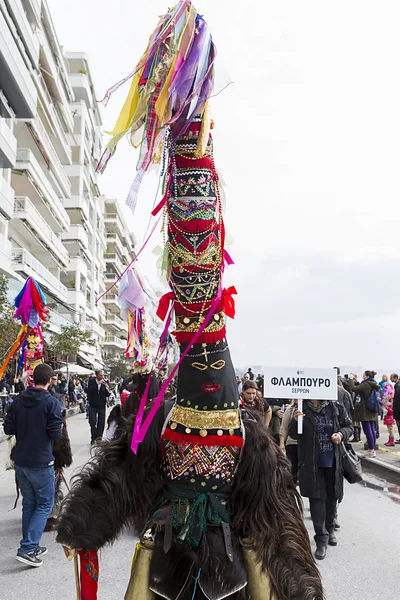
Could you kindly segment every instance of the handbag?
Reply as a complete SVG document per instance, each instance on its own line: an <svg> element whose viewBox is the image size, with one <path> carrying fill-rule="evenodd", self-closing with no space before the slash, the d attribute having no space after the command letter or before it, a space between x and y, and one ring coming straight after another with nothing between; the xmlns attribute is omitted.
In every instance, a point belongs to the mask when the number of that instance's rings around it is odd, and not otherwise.
<svg viewBox="0 0 400 600"><path fill-rule="evenodd" d="M362 471L361 462L358 456L354 450L351 444L342 442L342 448L343 452L342 459L342 469L344 478L351 484L357 483L362 481Z"/></svg>

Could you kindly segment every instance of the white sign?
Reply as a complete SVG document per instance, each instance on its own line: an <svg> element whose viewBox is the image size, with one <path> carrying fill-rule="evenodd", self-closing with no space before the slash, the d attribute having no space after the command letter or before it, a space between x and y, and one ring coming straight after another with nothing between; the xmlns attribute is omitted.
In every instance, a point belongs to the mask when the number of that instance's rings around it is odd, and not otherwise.
<svg viewBox="0 0 400 600"><path fill-rule="evenodd" d="M294 399L337 400L337 387L337 371L334 369L317 369L275 368L269 367L264 369L264 398Z"/></svg>

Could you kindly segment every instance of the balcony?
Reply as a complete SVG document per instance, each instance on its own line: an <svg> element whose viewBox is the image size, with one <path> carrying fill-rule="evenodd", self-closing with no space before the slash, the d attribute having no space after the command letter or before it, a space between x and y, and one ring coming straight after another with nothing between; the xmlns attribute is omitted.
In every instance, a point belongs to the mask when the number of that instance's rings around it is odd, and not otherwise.
<svg viewBox="0 0 400 600"><path fill-rule="evenodd" d="M65 209L76 210L80 210L85 220L90 224L89 213L89 204L88 200L84 197L79 195L72 195L70 198L66 198L63 203Z"/></svg>
<svg viewBox="0 0 400 600"><path fill-rule="evenodd" d="M86 326L86 327L89 331L94 333L98 335L102 340L105 336L105 332L104 328L100 326L98 322L94 321L87 321Z"/></svg>
<svg viewBox="0 0 400 600"><path fill-rule="evenodd" d="M117 337L118 336L111 336L107 335L105 338L104 343L105 348L114 348L124 350L126 347L126 341Z"/></svg>
<svg viewBox="0 0 400 600"><path fill-rule="evenodd" d="M126 229L120 217L117 213L105 213L104 216L104 221L106 228L107 233L118 233L123 240L126 233Z"/></svg>
<svg viewBox="0 0 400 600"><path fill-rule="evenodd" d="M17 145L17 141L8 125L6 120L0 116L0 168L14 168L16 161Z"/></svg>
<svg viewBox="0 0 400 600"><path fill-rule="evenodd" d="M36 111L37 93L29 72L21 56L21 50L17 45L9 29L9 25L0 11L0 62L1 84L2 90L15 114L16 118L27 119L34 118Z"/></svg>
<svg viewBox="0 0 400 600"><path fill-rule="evenodd" d="M93 95L90 86L89 78L87 74L81 73L70 73L69 77L71 85L74 91L76 101L83 100L85 103L88 109L92 109L93 105Z"/></svg>
<svg viewBox="0 0 400 600"><path fill-rule="evenodd" d="M48 323L50 332L59 333L61 332L61 326L70 326L74 324L74 323L71 319L67 318L53 310L50 310L49 319Z"/></svg>
<svg viewBox="0 0 400 600"><path fill-rule="evenodd" d="M118 331L126 331L127 327L122 319L118 316L114 314L107 314L105 320L104 319L104 324L107 328L108 329L112 329Z"/></svg>
<svg viewBox="0 0 400 600"><path fill-rule="evenodd" d="M39 58L39 41L36 34L32 30L31 26L28 20L24 9L20 0L6 0L8 11L12 16L15 25L19 36L24 46L26 53L30 60L31 65L35 68L38 64Z"/></svg>
<svg viewBox="0 0 400 600"><path fill-rule="evenodd" d="M53 232L29 198L25 197L16 197L14 205L14 218L11 225L19 233L22 238L27 238L29 247L38 245L44 246L46 251L52 258L56 264L67 268L69 264L69 254L59 238ZM42 250L39 246L38 251Z"/></svg>
<svg viewBox="0 0 400 600"><path fill-rule="evenodd" d="M113 265L115 268L117 273L120 274L126 269L126 265L124 265L120 258L118 254L110 253L105 253L104 255L104 259L107 265Z"/></svg>
<svg viewBox="0 0 400 600"><path fill-rule="evenodd" d="M8 184L7 180L0 176L0 213L8 220L12 219L14 211L14 191L10 185Z"/></svg>
<svg viewBox="0 0 400 600"><path fill-rule="evenodd" d="M61 232L69 229L70 222L69 217L62 204L61 200L56 194L47 177L44 171L36 159L32 151L28 149L18 149L17 154L17 162L16 169L23 172L22 175L17 175L13 177L12 185L17 195L29 197L41 214L50 225L53 231Z"/></svg>
<svg viewBox="0 0 400 600"><path fill-rule="evenodd" d="M86 279L88 274L88 267L87 263L82 257L78 256L79 257L70 256L70 262L68 271L74 274L79 273Z"/></svg>
<svg viewBox="0 0 400 600"><path fill-rule="evenodd" d="M68 140L59 116L52 98L49 92L45 81L41 73L34 72L32 75L38 92L43 111L49 125L52 130L52 134L54 138L53 144L56 148L60 156L63 163L70 165L72 162L72 150Z"/></svg>
<svg viewBox="0 0 400 600"><path fill-rule="evenodd" d="M11 266L12 246L8 239L4 235L0 234L0 273L7 275L5 276L15 275L15 274Z"/></svg>
<svg viewBox="0 0 400 600"><path fill-rule="evenodd" d="M61 57L55 55L49 43L45 30L41 29L38 34L41 47L40 50L40 62L42 69L42 74L47 86L50 91L52 98L62 106L68 106L68 103L73 100L72 90L68 89L69 85L66 74L64 75L63 70L64 66ZM69 112L62 113L69 131L73 131L73 119Z"/></svg>
<svg viewBox="0 0 400 600"><path fill-rule="evenodd" d="M81 309L86 310L87 303L86 298L86 294L81 291L80 291L68 289L68 305L72 308L76 309L77 310Z"/></svg>
<svg viewBox="0 0 400 600"><path fill-rule="evenodd" d="M68 291L66 287L31 254L26 249L12 249L12 266L16 272L23 273L26 278L30 276L36 279L41 286L56 298L67 304L68 299Z"/></svg>
<svg viewBox="0 0 400 600"><path fill-rule="evenodd" d="M66 174L65 168L62 164L53 145L53 143L48 134L39 116L32 122L32 126L40 140L50 160L51 170L58 182L64 195L70 198L71 194L71 184Z"/></svg>
<svg viewBox="0 0 400 600"><path fill-rule="evenodd" d="M83 226L84 225L71 225L68 232L63 233L63 242L74 241L79 241L79 242L85 250L88 250L89 244L88 234Z"/></svg>

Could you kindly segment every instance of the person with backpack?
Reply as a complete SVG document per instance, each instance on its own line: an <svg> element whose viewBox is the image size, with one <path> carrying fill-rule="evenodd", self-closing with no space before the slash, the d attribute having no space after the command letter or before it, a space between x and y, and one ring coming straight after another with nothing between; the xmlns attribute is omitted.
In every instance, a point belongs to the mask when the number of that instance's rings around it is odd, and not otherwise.
<svg viewBox="0 0 400 600"><path fill-rule="evenodd" d="M369 458L376 458L376 453L375 449L377 434L376 425L382 409L381 389L379 385L375 380L376 372L367 370L364 374L362 383L356 381L353 373L349 379L350 389L358 395L354 410L354 420L360 422L367 439Z"/></svg>

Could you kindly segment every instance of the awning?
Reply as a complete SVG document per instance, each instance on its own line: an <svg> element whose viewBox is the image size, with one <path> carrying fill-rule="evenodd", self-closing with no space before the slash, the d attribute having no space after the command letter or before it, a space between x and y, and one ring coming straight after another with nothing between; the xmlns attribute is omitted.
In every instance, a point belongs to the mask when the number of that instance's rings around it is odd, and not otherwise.
<svg viewBox="0 0 400 600"><path fill-rule="evenodd" d="M83 364L86 366L90 366L91 368L96 370L103 369L104 365L93 357L91 357L84 353L80 351L78 351L78 356Z"/></svg>

